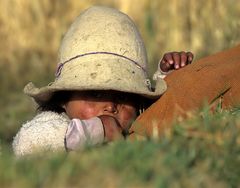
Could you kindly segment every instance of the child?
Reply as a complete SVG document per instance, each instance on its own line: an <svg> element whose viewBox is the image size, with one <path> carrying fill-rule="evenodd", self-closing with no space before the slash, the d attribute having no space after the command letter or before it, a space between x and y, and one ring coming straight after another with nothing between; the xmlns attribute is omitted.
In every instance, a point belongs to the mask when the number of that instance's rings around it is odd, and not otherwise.
<svg viewBox="0 0 240 188"><path fill-rule="evenodd" d="M123 138L128 135L128 130L132 122L137 116L148 100L153 100L158 98L166 89L166 83L156 74L157 84L153 91L149 78L147 76L147 58L145 48L139 33L134 24L128 16L114 9L100 6L96 6L88 9L78 16L64 37L59 52L59 63L57 68L55 81L45 87L37 88L31 83L24 87L24 92L33 98L38 104L40 113L30 121L24 124L14 139L13 144L14 151L17 156L29 154L36 152L49 150L53 151L64 150L74 150L82 148L86 145L95 145L114 140ZM164 73L172 69L177 69L191 62L193 57L191 53L172 53L166 54L159 64Z"/></svg>

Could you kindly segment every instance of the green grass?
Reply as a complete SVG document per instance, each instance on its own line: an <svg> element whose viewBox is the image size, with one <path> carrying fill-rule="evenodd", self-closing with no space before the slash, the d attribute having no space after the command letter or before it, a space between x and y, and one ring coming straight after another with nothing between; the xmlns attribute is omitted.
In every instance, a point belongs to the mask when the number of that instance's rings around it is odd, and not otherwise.
<svg viewBox="0 0 240 188"><path fill-rule="evenodd" d="M203 111L187 121L176 123L171 131L166 132L160 139L150 139L143 141L121 141L95 148L88 148L81 152L63 153L54 154L50 153L20 159L16 159L8 147L2 149L2 153L0 157L0 187L165 187L240 187L240 181L240 114L239 109L228 111L218 112L212 115L206 108Z"/></svg>

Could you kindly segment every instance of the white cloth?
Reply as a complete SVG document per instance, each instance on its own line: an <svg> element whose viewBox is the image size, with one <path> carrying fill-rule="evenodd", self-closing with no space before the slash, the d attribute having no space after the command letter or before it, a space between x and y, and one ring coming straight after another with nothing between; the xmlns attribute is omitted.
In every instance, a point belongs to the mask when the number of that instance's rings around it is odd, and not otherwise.
<svg viewBox="0 0 240 188"><path fill-rule="evenodd" d="M153 80L156 80L160 78L163 79L167 76L168 72L165 72L161 71L160 67L154 74L153 76Z"/></svg>
<svg viewBox="0 0 240 188"><path fill-rule="evenodd" d="M103 126L101 121L99 117L94 117L92 118L87 120L73 119L69 125L66 134L66 148L69 150L75 150L80 149L87 145L95 145L100 144L104 142L104 131Z"/></svg>
<svg viewBox="0 0 240 188"><path fill-rule="evenodd" d="M157 80L159 78L163 79L169 74L173 71L171 70L167 72L162 71L160 65L161 59L158 64L158 66L157 70L153 75L153 80Z"/></svg>
<svg viewBox="0 0 240 188"><path fill-rule="evenodd" d="M37 115L30 121L24 124L14 138L13 143L13 150L16 156L21 156L31 154L38 152L49 151L65 151L67 146L69 150L80 148L87 144L93 145L102 143L104 139L104 132L101 120L97 117L89 120L78 120L76 119L70 120L64 113L60 114L49 111L45 112L42 112ZM78 136L76 140L69 135Z"/></svg>

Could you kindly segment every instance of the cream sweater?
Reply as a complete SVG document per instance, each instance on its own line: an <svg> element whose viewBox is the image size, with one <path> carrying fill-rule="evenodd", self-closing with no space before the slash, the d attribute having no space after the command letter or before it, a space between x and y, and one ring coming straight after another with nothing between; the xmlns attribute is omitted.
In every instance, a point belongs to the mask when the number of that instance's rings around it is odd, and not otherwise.
<svg viewBox="0 0 240 188"><path fill-rule="evenodd" d="M51 151L53 152L58 151L74 150L85 147L83 145L94 145L98 144L103 143L104 139L104 132L102 123L100 119L96 117L86 120L74 119L70 120L65 113L60 114L49 111L45 111L47 112L42 112L34 117L32 120L22 125L22 127L14 138L13 143L13 149L16 156L21 156L36 153L36 152Z"/></svg>

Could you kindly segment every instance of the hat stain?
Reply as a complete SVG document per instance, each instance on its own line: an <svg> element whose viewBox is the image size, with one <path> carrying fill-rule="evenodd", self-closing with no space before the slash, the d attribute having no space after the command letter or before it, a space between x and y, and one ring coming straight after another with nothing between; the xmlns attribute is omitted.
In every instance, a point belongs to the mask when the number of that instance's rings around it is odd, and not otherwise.
<svg viewBox="0 0 240 188"><path fill-rule="evenodd" d="M95 79L97 77L97 73L95 72L93 73L90 74L90 75L92 79Z"/></svg>

